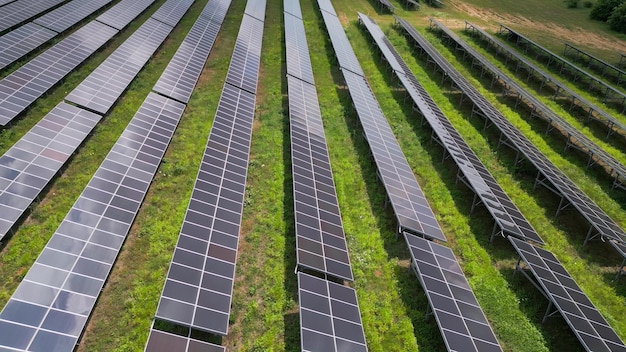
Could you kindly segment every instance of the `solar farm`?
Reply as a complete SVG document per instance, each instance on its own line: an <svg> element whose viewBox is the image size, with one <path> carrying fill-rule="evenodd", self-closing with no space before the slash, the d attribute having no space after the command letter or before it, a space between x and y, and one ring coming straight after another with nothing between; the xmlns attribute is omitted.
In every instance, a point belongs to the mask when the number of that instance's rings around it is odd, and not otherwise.
<svg viewBox="0 0 626 352"><path fill-rule="evenodd" d="M533 0L514 6L483 0L0 0L0 351L90 352L95 351L197 352L250 351L364 352L369 351L626 351L626 70L626 41L586 18L590 9L566 10L562 2Z"/></svg>

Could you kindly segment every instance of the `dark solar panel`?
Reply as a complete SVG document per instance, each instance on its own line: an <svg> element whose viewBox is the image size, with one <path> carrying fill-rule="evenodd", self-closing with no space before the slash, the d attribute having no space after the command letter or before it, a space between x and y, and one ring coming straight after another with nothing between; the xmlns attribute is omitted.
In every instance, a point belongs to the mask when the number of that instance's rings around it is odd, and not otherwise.
<svg viewBox="0 0 626 352"><path fill-rule="evenodd" d="M508 238L511 242L531 273L538 283L546 296L563 317L587 351L626 351L626 346L604 318L558 260L551 252L513 238ZM522 268L519 262L516 271L526 274L526 270ZM549 307L544 320L551 314Z"/></svg>
<svg viewBox="0 0 626 352"><path fill-rule="evenodd" d="M493 177L425 90L421 85L380 28L372 19L360 13L359 20L364 24L383 54L386 60L395 72L407 92L412 98L416 107L418 108L437 136L439 142L453 159L463 174L463 182L473 189L475 193L492 216L503 234L510 234L520 238L532 240L539 243L543 243L541 238Z"/></svg>
<svg viewBox="0 0 626 352"><path fill-rule="evenodd" d="M494 107L418 32L407 22L397 17L398 21L414 40L433 60L468 98L473 102L475 107L501 131L501 141L505 141L521 153L539 172L536 182L544 185L558 193L564 198L559 211L566 205L570 205L576 208L579 212L591 225L586 241L599 236L603 238L615 239L621 242L626 242L626 233L599 207L585 194L561 171L529 140Z"/></svg>
<svg viewBox="0 0 626 352"><path fill-rule="evenodd" d="M427 296L432 313L436 320L448 351L502 351L498 341L478 302L475 297L472 290L453 253L449 248L406 233L405 238L411 254L411 265Z"/></svg>
<svg viewBox="0 0 626 352"><path fill-rule="evenodd" d="M231 302L244 193L255 104L255 96L238 88L225 84L189 205L187 210L156 314L156 318L222 335L227 334Z"/></svg>
<svg viewBox="0 0 626 352"><path fill-rule="evenodd" d="M226 78L226 82L254 94L256 93L257 85L257 78L261 53L262 37L264 23L248 15L244 15L231 60L229 70Z"/></svg>
<svg viewBox="0 0 626 352"><path fill-rule="evenodd" d="M266 4L266 0L248 0L246 6L244 13L250 16L255 18L260 21L264 22Z"/></svg>
<svg viewBox="0 0 626 352"><path fill-rule="evenodd" d="M9 75L0 81L0 126L6 125L44 93L58 82L115 35L118 31L95 21L86 25Z"/></svg>
<svg viewBox="0 0 626 352"><path fill-rule="evenodd" d="M125 27L133 20L149 7L156 0L122 0L103 14L99 16L96 20L106 24L119 30L123 29Z"/></svg>
<svg viewBox="0 0 626 352"><path fill-rule="evenodd" d="M157 20L167 24L173 27L178 23L184 14L188 11L189 7L193 4L194 0L169 0L161 6L151 17Z"/></svg>
<svg viewBox="0 0 626 352"><path fill-rule="evenodd" d="M171 26L153 19L149 19L136 31L67 96L66 100L100 113L105 114L113 105L172 30Z"/></svg>
<svg viewBox="0 0 626 352"><path fill-rule="evenodd" d="M427 201L376 99L364 77L351 70L346 70L342 68L342 72L370 148L378 169L378 175L383 184L397 219L399 232L407 231L443 241L447 241ZM347 39L338 18L322 11L323 17L337 56L344 55L355 58L352 64L353 69L362 72L360 65L349 45L337 45ZM341 48L342 52L337 52L337 48ZM342 59L338 59L341 65Z"/></svg>
<svg viewBox="0 0 626 352"><path fill-rule="evenodd" d="M4 237L39 194L51 180L92 130L102 117L62 102L59 104L8 150L0 159L0 241Z"/></svg>
<svg viewBox="0 0 626 352"><path fill-rule="evenodd" d="M32 23L26 23L26 24L16 29L11 31L0 37L0 69L4 68L43 44L58 34L48 29Z"/></svg>
<svg viewBox="0 0 626 352"><path fill-rule="evenodd" d="M113 0L74 0L34 20L33 22L60 33L73 26L101 8L108 4Z"/></svg>
<svg viewBox="0 0 626 352"><path fill-rule="evenodd" d="M284 14L285 26L286 58L287 58L287 73L311 84L315 84L314 80L306 38L304 27L301 19L296 16L286 13Z"/></svg>
<svg viewBox="0 0 626 352"><path fill-rule="evenodd" d="M330 37L332 45L340 67L345 70L348 70L361 76L364 76L362 69L356 57L349 41L338 18L330 13L325 11L321 11L326 25L327 31ZM324 0L318 0L318 3L322 3Z"/></svg>
<svg viewBox="0 0 626 352"><path fill-rule="evenodd" d="M399 231L407 231L439 240L446 241L445 237L428 202L425 197L388 123L367 83L364 78L349 71L342 71L373 156L377 166L379 176L385 188L399 225Z"/></svg>
<svg viewBox="0 0 626 352"><path fill-rule="evenodd" d="M297 262L299 266L311 268L330 275L348 280L353 280L347 248L326 143L315 87L291 76L288 76L288 86L294 196L296 228Z"/></svg>
<svg viewBox="0 0 626 352"><path fill-rule="evenodd" d="M328 352L336 352L349 351L353 352L368 351L360 315L360 312L355 289L299 272L298 277L298 290L300 309L300 319L301 347L302 351L313 352L323 351Z"/></svg>
<svg viewBox="0 0 626 352"><path fill-rule="evenodd" d="M86 323L142 201L168 145L185 107L179 102L151 93L139 109L96 172L0 314L0 347L37 351L50 351L53 345L55 351L73 351L77 341Z"/></svg>
<svg viewBox="0 0 626 352"><path fill-rule="evenodd" d="M27 0L18 0L4 6L0 7L0 32L12 27L37 15L47 10L64 2L66 0L39 0L35 1Z"/></svg>
<svg viewBox="0 0 626 352"><path fill-rule="evenodd" d="M220 29L222 21L231 2L230 0L211 0L207 4L161 76L152 90L185 103L189 101L193 90L202 70Z"/></svg>
<svg viewBox="0 0 626 352"><path fill-rule="evenodd" d="M145 352L225 352L226 348L221 346L209 343L191 338L157 330L151 329L150 332L145 350Z"/></svg>
<svg viewBox="0 0 626 352"><path fill-rule="evenodd" d="M300 2L299 0L285 0L284 2L283 0L284 12L285 12L300 19L302 19L302 15L301 11Z"/></svg>

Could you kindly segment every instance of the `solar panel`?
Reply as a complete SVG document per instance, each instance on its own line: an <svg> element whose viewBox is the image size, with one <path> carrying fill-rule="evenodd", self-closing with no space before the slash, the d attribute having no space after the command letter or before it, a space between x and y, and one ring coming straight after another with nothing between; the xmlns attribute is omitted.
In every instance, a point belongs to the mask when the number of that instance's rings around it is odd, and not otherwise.
<svg viewBox="0 0 626 352"><path fill-rule="evenodd" d="M349 351L353 352L368 351L366 343L355 289L299 272L298 277L298 290L300 309L301 348L303 352L307 351L314 352L321 351L332 352Z"/></svg>
<svg viewBox="0 0 626 352"><path fill-rule="evenodd" d="M626 181L626 167L615 158L591 140L583 133L573 126L553 110L511 78L490 61L479 53L446 27L437 21L433 21L433 24L442 30L445 35L457 44L457 49L465 51L474 62L478 62L482 67L492 74L494 80L502 82L505 90L512 91L518 95L518 101L524 102L532 111L530 118L540 117L546 121L550 127L556 126L558 130L567 140L567 145L572 146L588 155L588 166L594 163L598 160L602 162L606 171L615 178L613 185Z"/></svg>
<svg viewBox="0 0 626 352"><path fill-rule="evenodd" d="M122 0L103 14L99 16L96 20L103 23L120 30L125 27L140 14L146 10L149 6L153 4L155 0Z"/></svg>
<svg viewBox="0 0 626 352"><path fill-rule="evenodd" d="M317 2L320 9L321 10L324 12L326 12L334 16L337 16L337 14L330 0L318 0Z"/></svg>
<svg viewBox="0 0 626 352"><path fill-rule="evenodd" d="M35 199L51 180L92 130L102 117L62 102L53 109L3 155L0 158L0 241L6 235Z"/></svg>
<svg viewBox="0 0 626 352"><path fill-rule="evenodd" d="M309 268L346 280L353 280L344 232L334 184L315 87L291 76L288 76L289 105L295 214L296 223L297 265Z"/></svg>
<svg viewBox="0 0 626 352"><path fill-rule="evenodd" d="M48 29L32 23L26 23L26 24L16 29L11 31L0 37L0 69L4 68L43 44L58 34Z"/></svg>
<svg viewBox="0 0 626 352"><path fill-rule="evenodd" d="M385 188L399 225L399 232L408 231L415 234L419 234L445 242L445 237L401 149L390 127L366 81L363 77L355 74L350 71L343 71L344 77L364 131L378 170L378 174Z"/></svg>
<svg viewBox="0 0 626 352"><path fill-rule="evenodd" d="M266 4L266 0L248 0L246 6L244 13L262 22L264 21Z"/></svg>
<svg viewBox="0 0 626 352"><path fill-rule="evenodd" d="M503 351L493 331L451 249L427 240L406 233L405 238L411 254L411 266L419 280L429 301L430 312L435 318L448 351Z"/></svg>
<svg viewBox="0 0 626 352"><path fill-rule="evenodd" d="M12 2L16 0L0 0L0 6L3 6Z"/></svg>
<svg viewBox="0 0 626 352"><path fill-rule="evenodd" d="M68 29L111 2L113 0L74 0L32 21L35 23L60 33Z"/></svg>
<svg viewBox="0 0 626 352"><path fill-rule="evenodd" d="M35 1L29 0L18 0L4 6L0 7L0 32L12 27L37 15L51 8L64 2L66 0L39 0Z"/></svg>
<svg viewBox="0 0 626 352"><path fill-rule="evenodd" d="M165 3L151 16L152 18L174 27L180 20L184 14L188 11L189 7L193 4L194 0L169 0Z"/></svg>
<svg viewBox="0 0 626 352"><path fill-rule="evenodd" d="M225 352L227 348L220 346L195 339L157 330L151 328L147 344L144 352Z"/></svg>
<svg viewBox="0 0 626 352"><path fill-rule="evenodd" d="M94 21L86 25L9 75L0 81L0 126L6 125L49 89L57 83L109 40L117 34L117 30Z"/></svg>
<svg viewBox="0 0 626 352"><path fill-rule="evenodd" d="M545 249L539 248L513 238L508 238L520 256L520 260L516 267L516 272L521 272L535 283L537 282L550 304L543 321L553 314L553 306L563 317L583 346L588 351L626 351L626 346L567 271L553 254ZM522 259L528 269L536 280L532 280L521 265Z"/></svg>
<svg viewBox="0 0 626 352"><path fill-rule="evenodd" d="M67 96L66 100L102 114L106 113L113 105L172 30L171 26L153 19L149 19L137 30Z"/></svg>
<svg viewBox="0 0 626 352"><path fill-rule="evenodd" d="M500 143L506 143L523 155L539 172L535 184L540 184L553 191L557 192L562 197L557 214L566 206L570 205L576 208L579 212L591 224L585 243L597 237L613 239L622 242L626 242L626 233L599 207L585 194L561 171L529 140L494 107L422 36L407 22L397 17L398 21L407 32L438 66L474 104L474 111L488 119L501 131Z"/></svg>
<svg viewBox="0 0 626 352"><path fill-rule="evenodd" d="M414 103L433 130L438 140L457 165L462 175L459 174L459 178L474 191L476 195L495 220L497 226L492 234L492 239L498 229L504 235L511 235L530 240L543 244L542 240L530 224L493 177L422 86L374 20L360 13L358 18L366 27L386 60L392 68ZM473 201L473 206L477 203Z"/></svg>
<svg viewBox="0 0 626 352"><path fill-rule="evenodd" d="M251 135L252 122L254 114L255 96L231 85L225 84L204 155L176 247L156 314L157 318L186 326L223 335L227 333L240 225Z"/></svg>
<svg viewBox="0 0 626 352"><path fill-rule="evenodd" d="M284 2L283 0L284 12L285 12L300 19L302 19L302 15L301 11L300 2L299 0L285 0Z"/></svg>
<svg viewBox="0 0 626 352"><path fill-rule="evenodd" d="M315 84L311 64L304 27L301 19L296 16L289 14L285 12L284 16L285 26L286 55L287 61L287 74L291 75L311 84Z"/></svg>
<svg viewBox="0 0 626 352"><path fill-rule="evenodd" d="M244 15L234 49L226 79L227 83L245 90L256 95L257 83L257 78L261 53L262 37L264 23L248 15Z"/></svg>
<svg viewBox="0 0 626 352"><path fill-rule="evenodd" d="M330 37L332 45L340 67L344 70L348 70L361 76L364 76L364 74L348 39L338 18L330 13L325 11L321 11L326 25L327 31Z"/></svg>
<svg viewBox="0 0 626 352"><path fill-rule="evenodd" d="M231 2L230 0L211 0L207 4L170 62L155 85L153 90L167 96L185 103L189 101L190 97L218 34L222 21Z"/></svg>
<svg viewBox="0 0 626 352"><path fill-rule="evenodd" d="M55 351L72 351L86 323L142 201L168 145L185 107L179 102L151 93L139 109L53 235L0 314L0 329L6 333L0 334L0 347L37 351L49 351L52 345Z"/></svg>

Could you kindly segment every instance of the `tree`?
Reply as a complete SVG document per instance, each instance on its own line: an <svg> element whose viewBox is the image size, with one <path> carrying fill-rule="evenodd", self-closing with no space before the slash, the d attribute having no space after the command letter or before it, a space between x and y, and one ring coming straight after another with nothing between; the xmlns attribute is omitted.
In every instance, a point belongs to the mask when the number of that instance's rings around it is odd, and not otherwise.
<svg viewBox="0 0 626 352"><path fill-rule="evenodd" d="M599 0L593 7L590 13L590 18L596 20L604 22L608 20L611 14L615 8L622 4L626 0Z"/></svg>
<svg viewBox="0 0 626 352"><path fill-rule="evenodd" d="M626 1L613 10L613 11L608 20L608 23L611 29L619 32L626 33Z"/></svg>

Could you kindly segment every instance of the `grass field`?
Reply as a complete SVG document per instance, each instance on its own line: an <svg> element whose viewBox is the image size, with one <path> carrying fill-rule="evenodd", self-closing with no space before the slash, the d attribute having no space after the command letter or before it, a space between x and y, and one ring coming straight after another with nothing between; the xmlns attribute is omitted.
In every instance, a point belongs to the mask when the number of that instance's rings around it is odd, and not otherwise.
<svg viewBox="0 0 626 352"><path fill-rule="evenodd" d="M483 208L469 214L473 193L455 181L456 169L450 160L441 163L442 148L430 140L430 130L422 125L375 49L370 47L370 37L356 22L357 10L375 18L428 92L545 241L620 336L626 341L626 280L612 281L621 260L607 245L598 241L582 247L587 225L572 211L554 219L558 199L546 189L533 190L534 173L527 167L515 168L513 152L497 148L497 135L491 130L483 131L481 119L471 118L467 106L458 107L458 97L411 47L411 42L392 26L394 17L378 12L376 0L332 1L370 84L442 228L503 348L507 351L582 351L568 325L559 317L540 324L548 302L526 279L512 274L517 258L508 241L498 238L490 244L492 220ZM300 0L333 171L354 277L369 351L444 351L445 347L434 319L425 319L427 301L415 276L408 270L409 254L404 242L395 238L395 216L384 206L385 190L376 177L376 170L339 71L316 0ZM229 334L220 341L232 351L300 351L290 147L282 0L268 0L259 86ZM93 313L77 351L143 351L213 118L245 6L245 0L234 0L195 91ZM505 116L619 224L626 229L626 196L623 191L610 190L607 177L599 169L586 170L584 159L573 153L563 153L563 140L555 133L544 135L545 125L513 110L511 102L490 89L489 83L436 35L426 30L429 15L439 18L512 76L516 75L483 46L460 31L465 19L494 31L502 21L557 52L561 51L564 38L609 60L617 59L615 50L626 47L625 37L612 34L604 25L588 20L586 9L568 10L562 0L530 0L522 3L490 0L444 0L444 8L432 8L423 3L419 11L404 10L401 2L392 0L398 15L412 22ZM32 209L30 214L4 246L0 255L0 307L4 305L160 75L208 0L198 0L108 115ZM163 3L159 0L149 10L42 99L8 129L0 131L0 150L3 154ZM586 125L530 85L524 85L619 160L626 161L624 142L617 138L604 140L593 126Z"/></svg>

